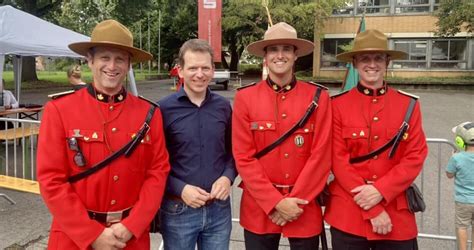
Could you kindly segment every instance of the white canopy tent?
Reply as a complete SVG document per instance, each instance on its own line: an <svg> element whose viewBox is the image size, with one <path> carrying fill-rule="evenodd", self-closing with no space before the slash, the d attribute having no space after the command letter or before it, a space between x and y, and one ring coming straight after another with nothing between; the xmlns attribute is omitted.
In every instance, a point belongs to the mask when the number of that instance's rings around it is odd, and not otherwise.
<svg viewBox="0 0 474 250"><path fill-rule="evenodd" d="M69 49L68 45L75 42L90 41L89 37L61 27L46 21L27 13L7 5L0 7L0 78L3 78L3 72L5 55L15 55L14 60L14 75L17 100L20 102L21 70L22 70L21 59L22 56L39 56L62 57L82 57ZM136 87L132 71L129 72L130 79L131 93L137 94ZM0 80L0 86L3 90L2 84Z"/></svg>

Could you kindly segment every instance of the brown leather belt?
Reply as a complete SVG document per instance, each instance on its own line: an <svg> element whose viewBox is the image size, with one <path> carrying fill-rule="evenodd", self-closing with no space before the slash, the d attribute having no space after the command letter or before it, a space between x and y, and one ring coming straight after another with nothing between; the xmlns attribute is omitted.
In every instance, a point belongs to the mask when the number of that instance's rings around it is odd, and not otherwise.
<svg viewBox="0 0 474 250"><path fill-rule="evenodd" d="M291 193L292 189L293 189L294 185L287 185L273 184L273 185L282 195L286 195L290 193Z"/></svg>
<svg viewBox="0 0 474 250"><path fill-rule="evenodd" d="M128 216L132 208L132 207L119 211L107 212L100 212L89 210L87 211L90 218L97 221L107 225L109 225L120 222Z"/></svg>
<svg viewBox="0 0 474 250"><path fill-rule="evenodd" d="M171 200L178 201L185 203L183 199L179 196L169 194L165 194L165 199ZM216 199L211 199L206 201L205 206L212 204L215 200Z"/></svg>

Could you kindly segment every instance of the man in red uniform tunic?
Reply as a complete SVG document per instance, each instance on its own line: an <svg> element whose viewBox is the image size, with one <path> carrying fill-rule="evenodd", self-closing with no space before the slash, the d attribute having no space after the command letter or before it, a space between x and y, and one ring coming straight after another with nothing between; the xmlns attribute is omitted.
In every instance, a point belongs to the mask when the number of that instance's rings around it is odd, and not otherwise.
<svg viewBox="0 0 474 250"><path fill-rule="evenodd" d="M350 163L350 159L368 154L384 145L397 133L403 122L411 99L415 97L388 87L383 78L390 60L403 58L406 53L387 49L387 36L376 30L368 30L357 35L353 50L336 56L339 60L353 63L361 77L357 87L332 98L333 118L333 171L335 179L330 186L331 197L325 212L325 220L331 225L332 245L334 250L345 249L417 249L417 228L414 214L408 210L405 191L414 181L421 170L427 154L427 147L422 125L419 103L417 101L409 122L409 126L393 156L389 158L389 149L360 163Z"/></svg>
<svg viewBox="0 0 474 250"><path fill-rule="evenodd" d="M127 93L122 84L130 67L130 62L139 62L151 59L151 54L133 47L133 36L127 28L114 20L107 20L98 24L92 32L91 41L71 44L70 48L77 53L86 56L93 75L93 84L68 95L56 98L46 105L41 125L38 149L38 177L41 193L53 217L48 246L49 249L150 249L150 240L148 230L150 222L159 208L169 168L168 155L165 147L161 115L157 107L150 123L150 129L129 157L121 156L110 163L104 168L85 178L72 183L67 179L88 169L119 149L133 138L143 125L152 104Z"/></svg>
<svg viewBox="0 0 474 250"><path fill-rule="evenodd" d="M327 90L322 91L319 100L319 105L306 124L295 132L277 147L257 160L254 154L272 143L297 123L304 114L312 101L318 86L314 84L296 80L293 70L297 57L309 54L313 51L313 44L309 41L297 38L296 29L285 23L278 23L267 30L263 40L250 44L247 48L248 52L257 56L264 57L269 70L268 78L257 83L244 87L237 92L234 103L233 124L233 151L238 171L243 181L240 186L243 190L241 202L240 221L244 229L245 244L247 249L277 249L281 234L289 239L291 249L318 249L318 236L322 230L322 216L320 206L315 202L315 198L322 190L329 175L331 147L330 141L331 133L331 112Z"/></svg>

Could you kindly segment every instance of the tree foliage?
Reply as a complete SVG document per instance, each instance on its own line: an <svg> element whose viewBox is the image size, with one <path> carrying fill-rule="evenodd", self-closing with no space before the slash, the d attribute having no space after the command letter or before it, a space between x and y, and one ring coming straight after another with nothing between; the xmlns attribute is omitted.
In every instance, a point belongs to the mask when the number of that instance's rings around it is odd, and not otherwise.
<svg viewBox="0 0 474 250"><path fill-rule="evenodd" d="M46 16L47 14L58 10L62 1L63 0L4 0L0 2L1 5L10 5L14 7L38 17L42 18ZM36 72L36 66L34 57L22 57L22 70L21 79L24 81L34 81L38 80Z"/></svg>
<svg viewBox="0 0 474 250"><path fill-rule="evenodd" d="M294 27L298 33L298 37L313 41L315 28L321 30L325 20L329 17L335 7L340 6L344 3L344 0L325 0L319 1L309 0L305 1L299 0L270 0L266 1L258 0L228 0L224 2L222 27L224 40L231 56L230 70L237 70L237 63L244 49L250 43L262 39L269 23L265 6L269 10L273 24L280 22L286 22ZM308 63L302 67L311 67L311 60L304 60Z"/></svg>
<svg viewBox="0 0 474 250"><path fill-rule="evenodd" d="M453 36L457 33L464 31L472 34L474 30L474 2L470 0L441 0L439 8L435 15L438 17L437 25L438 27L436 34L440 36Z"/></svg>
<svg viewBox="0 0 474 250"><path fill-rule="evenodd" d="M179 48L186 40L197 37L198 23L198 11L197 0L183 0L177 1L165 0L12 0L0 1L0 2L19 3L16 7L27 8L26 2L33 2L37 4L36 10L29 13L42 13L42 17L59 25L89 36L93 28L100 21L111 18L118 20L130 29L134 35L135 45L151 52L156 57L160 55L162 63L167 62L170 66L178 54ZM298 37L313 41L315 28L320 31L325 19L332 13L332 9L342 4L345 0L250 0L223 0L222 30L223 46L226 55L230 55L231 59L228 65L224 60L222 65L236 71L239 60L246 46L252 42L262 39L269 24L266 11L262 2L268 7L274 24L283 21L295 27L298 32ZM158 29L161 33L161 47L158 49ZM148 43L148 34L150 34L150 40ZM50 6L48 11L46 6Z"/></svg>
<svg viewBox="0 0 474 250"><path fill-rule="evenodd" d="M0 0L0 5L10 5L21 10L41 18L52 11L57 10L58 10L62 1L63 0Z"/></svg>

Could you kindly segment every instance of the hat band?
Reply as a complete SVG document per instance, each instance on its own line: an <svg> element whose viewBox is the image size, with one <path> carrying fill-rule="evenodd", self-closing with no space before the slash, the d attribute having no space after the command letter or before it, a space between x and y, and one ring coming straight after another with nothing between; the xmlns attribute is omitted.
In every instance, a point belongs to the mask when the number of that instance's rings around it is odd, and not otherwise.
<svg viewBox="0 0 474 250"><path fill-rule="evenodd" d="M352 52L356 53L354 52L363 51L382 51L391 52L391 50L389 50L386 48L363 48L359 49L356 49L352 51Z"/></svg>

